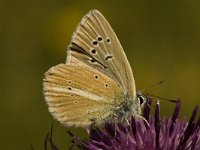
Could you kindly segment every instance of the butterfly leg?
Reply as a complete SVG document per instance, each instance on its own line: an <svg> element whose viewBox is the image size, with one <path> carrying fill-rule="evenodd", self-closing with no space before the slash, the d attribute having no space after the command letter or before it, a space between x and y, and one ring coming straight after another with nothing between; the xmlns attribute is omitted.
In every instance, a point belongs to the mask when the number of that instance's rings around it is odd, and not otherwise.
<svg viewBox="0 0 200 150"><path fill-rule="evenodd" d="M116 138L117 134L117 123L115 119L114 124L114 140Z"/></svg>
<svg viewBox="0 0 200 150"><path fill-rule="evenodd" d="M93 128L95 124L93 122L90 126L86 127L86 131L88 134L89 136L90 134L90 133Z"/></svg>
<svg viewBox="0 0 200 150"><path fill-rule="evenodd" d="M128 148L129 143L128 142L129 131L133 132L132 131L132 129L129 121L126 117L125 120L127 124L126 132L127 130L126 139L126 145Z"/></svg>
<svg viewBox="0 0 200 150"><path fill-rule="evenodd" d="M90 126L86 128L86 132L87 132L89 136L91 131L91 126Z"/></svg>
<svg viewBox="0 0 200 150"><path fill-rule="evenodd" d="M143 120L144 120L145 123L149 126L150 126L149 122L143 117L139 115L133 115L135 116Z"/></svg>
<svg viewBox="0 0 200 150"><path fill-rule="evenodd" d="M116 138L117 134L117 123L119 119L119 117L115 114L113 114L114 118L114 140Z"/></svg>

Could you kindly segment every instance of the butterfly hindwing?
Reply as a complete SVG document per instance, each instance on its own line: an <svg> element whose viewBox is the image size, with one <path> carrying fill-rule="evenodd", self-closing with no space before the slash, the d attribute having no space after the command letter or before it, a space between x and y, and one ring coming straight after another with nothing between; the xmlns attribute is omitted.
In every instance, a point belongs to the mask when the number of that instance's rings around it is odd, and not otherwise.
<svg viewBox="0 0 200 150"><path fill-rule="evenodd" d="M45 74L44 84L43 82L44 92L45 98L49 106L49 110L53 115L59 121L67 126L88 126L92 124L92 123L99 124L105 120L109 115L113 113L114 108L118 105L123 101L123 94L122 90L116 82L102 73L88 66L71 66L64 64L60 64L53 67Z"/></svg>

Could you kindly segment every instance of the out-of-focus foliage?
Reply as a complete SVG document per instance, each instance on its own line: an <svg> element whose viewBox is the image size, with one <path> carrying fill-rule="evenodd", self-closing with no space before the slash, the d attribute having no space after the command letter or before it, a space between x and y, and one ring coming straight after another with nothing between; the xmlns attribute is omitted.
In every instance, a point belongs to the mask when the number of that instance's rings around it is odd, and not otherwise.
<svg viewBox="0 0 200 150"><path fill-rule="evenodd" d="M151 90L152 94L168 98L182 97L182 107L181 116L189 117L195 105L199 104L200 98L200 79L200 19L199 1L177 1L167 0L161 1L157 0L153 1L124 0L94 1L90 0L86 1L76 0L72 1L66 0L20 0L16 1L12 0L1 0L0 5L0 76L0 89L1 93L0 116L1 120L0 127L0 149L28 149L31 144L37 149L42 149L45 136L54 121L48 112L42 93L42 80L44 72L48 70L51 66L64 62L66 57L66 48L70 40L71 36L82 16L86 14L91 9L96 9L100 10L110 23L118 36L124 48L134 72L137 89L142 89L160 80L165 80L164 84ZM57 125L54 129L54 136L58 136L60 140L55 142L64 149L70 140L66 139L65 130ZM171 113L175 105L161 100L161 106L163 114L168 115ZM82 134L82 131L72 129L73 133Z"/></svg>

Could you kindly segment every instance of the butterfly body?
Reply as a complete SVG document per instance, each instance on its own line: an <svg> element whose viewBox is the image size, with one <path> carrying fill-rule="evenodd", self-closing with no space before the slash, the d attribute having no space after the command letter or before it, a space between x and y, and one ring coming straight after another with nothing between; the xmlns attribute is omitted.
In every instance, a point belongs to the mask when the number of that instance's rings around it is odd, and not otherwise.
<svg viewBox="0 0 200 150"><path fill-rule="evenodd" d="M66 63L54 66L48 70L45 74L43 85L45 99L49 107L50 113L59 121L66 126L87 127L93 125L101 125L106 122L115 121L123 121L133 115L140 115L140 104L137 99L134 80L131 68L119 41L111 27L107 21L100 12L96 10L92 10L84 17L78 26L72 37L70 45L68 46Z"/></svg>

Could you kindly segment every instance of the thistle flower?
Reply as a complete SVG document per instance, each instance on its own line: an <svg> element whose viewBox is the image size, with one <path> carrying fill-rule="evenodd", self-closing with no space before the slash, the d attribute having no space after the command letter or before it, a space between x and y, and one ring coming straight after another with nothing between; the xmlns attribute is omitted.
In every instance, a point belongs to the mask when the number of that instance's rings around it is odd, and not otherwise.
<svg viewBox="0 0 200 150"><path fill-rule="evenodd" d="M74 141L80 149L85 149L89 150L102 149L106 150L113 149L121 150L122 149L142 149L146 150L147 149L152 150L157 149L176 150L174 149L182 150L187 149L200 150L200 118L195 124L195 119L198 111L198 107L195 108L189 122L185 121L179 121L178 116L180 109L180 101L178 101L172 117L167 119L168 118L160 118L160 110L159 103L156 104L155 113L154 117L150 115L151 102L151 98L148 103L145 107L143 117L148 121L149 125L144 122L146 121L140 120L136 120L133 116L130 121L129 125L115 124L107 123L102 130L96 128L91 130L90 135L90 140L82 140L76 136L69 132L72 137Z"/></svg>
<svg viewBox="0 0 200 150"><path fill-rule="evenodd" d="M181 121L177 119L180 111L180 101L177 102L174 112L171 118L160 118L160 109L159 102L157 102L154 116L150 115L152 99L150 98L144 108L143 116L146 120L146 121L132 117L130 120L128 125L111 123L107 123L102 129L96 128L92 129L89 134L89 139L85 139L83 140L73 134L69 131L68 133L72 136L72 144L70 148L73 149L76 145L79 149L90 150L95 150L99 149L108 150L112 149L117 150L132 150L136 149L143 150L178 150L200 150L200 116L197 121L198 122L194 122L196 117L197 119L198 107L195 108L188 123L186 120ZM52 135L50 139L49 137L49 142L53 145L52 150L55 150L55 146L52 141Z"/></svg>

